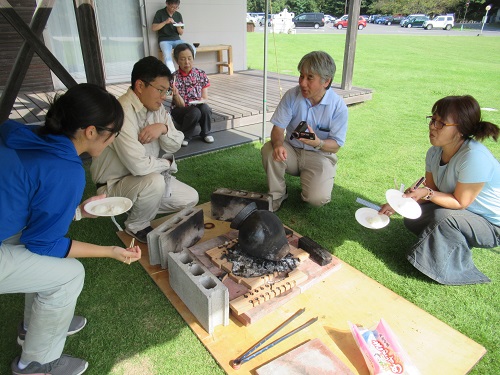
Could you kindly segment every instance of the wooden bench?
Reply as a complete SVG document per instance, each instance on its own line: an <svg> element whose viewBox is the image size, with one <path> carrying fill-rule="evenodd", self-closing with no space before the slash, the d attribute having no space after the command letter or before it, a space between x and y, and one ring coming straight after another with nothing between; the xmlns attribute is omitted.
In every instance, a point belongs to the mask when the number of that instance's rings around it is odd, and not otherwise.
<svg viewBox="0 0 500 375"><path fill-rule="evenodd" d="M201 45L196 48L196 53L215 52L217 53L217 60L215 64L217 65L219 74L224 72L224 67L227 67L229 76L233 74L233 69L232 46L228 45L218 44L220 45ZM163 51L159 50L159 60L164 61L162 52ZM224 50L228 59L224 60Z"/></svg>
<svg viewBox="0 0 500 375"><path fill-rule="evenodd" d="M196 53L217 52L217 60L216 64L218 67L218 72L223 74L224 67L228 67L228 74L232 76L233 72L232 45L225 45L219 44L221 45L201 45L196 48ZM227 59L228 60L224 61L224 51L226 51Z"/></svg>

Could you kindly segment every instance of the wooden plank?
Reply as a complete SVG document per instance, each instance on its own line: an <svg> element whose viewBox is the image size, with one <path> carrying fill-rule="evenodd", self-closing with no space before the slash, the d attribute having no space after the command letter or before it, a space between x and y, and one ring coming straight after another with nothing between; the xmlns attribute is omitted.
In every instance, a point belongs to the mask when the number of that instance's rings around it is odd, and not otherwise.
<svg viewBox="0 0 500 375"><path fill-rule="evenodd" d="M34 97L27 94L20 93L22 94L19 94L18 98L22 98L24 99L23 103L25 106L35 118L36 118L38 122L43 121L45 120L45 116L47 111L48 105L44 108L42 108L36 104L34 100L36 100Z"/></svg>
<svg viewBox="0 0 500 375"><path fill-rule="evenodd" d="M209 101L212 108L213 129L219 131L262 121L263 105L262 101L263 77L262 71L250 70L237 72L231 76L226 74L213 74L209 75L211 86L209 90ZM271 82L268 87L266 107L267 111L266 117L270 118L281 99L280 86L283 94L289 89L296 86L299 78L293 76L274 73L270 73L268 78ZM25 110L32 111L36 118L43 121L45 115L41 111L46 110L48 106L46 95L42 93L25 93L26 97L20 96L14 104L16 113L10 116L24 117L28 116ZM356 87L351 90L342 90L338 84L333 84L332 88L342 97L347 104L352 104L370 100L372 96L372 90ZM130 86L129 82L117 84L108 85L107 90L118 98L125 93ZM29 99L35 106L30 104L28 108L20 102ZM164 104L168 108L170 100L165 100ZM18 113L18 109L22 111L22 115ZM36 120L30 116L30 121ZM53 92L48 93L53 96Z"/></svg>
<svg viewBox="0 0 500 375"><path fill-rule="evenodd" d="M16 101L16 104L15 109L20 117L15 120L25 123L35 123L40 121L37 117L32 114L29 108L25 105L26 100L22 98L20 99L22 100Z"/></svg>
<svg viewBox="0 0 500 375"><path fill-rule="evenodd" d="M191 313L170 287L168 281L168 271L149 265L146 245L139 244L143 251L140 263L184 319L189 326L227 374L244 374L255 373L256 369L309 340L318 338L355 374L369 375L369 371L348 327L348 321L370 327L383 317L388 323L420 372L427 375L458 374L467 374L486 352L485 348L360 272L343 262L339 270L311 288L306 292L298 295L276 311L252 325L244 326L231 316L229 326L217 326L210 336L199 324ZM304 306L307 310L297 321L297 326L314 317L320 318L317 322L244 364L237 371L231 367L230 362ZM230 231L229 222L221 222L211 219L210 210L210 202L198 206L204 209L205 222L215 223L214 229L206 230L201 242L207 241ZM123 232L118 232L119 237L127 246L132 238ZM153 226L158 225L166 217L153 222Z"/></svg>

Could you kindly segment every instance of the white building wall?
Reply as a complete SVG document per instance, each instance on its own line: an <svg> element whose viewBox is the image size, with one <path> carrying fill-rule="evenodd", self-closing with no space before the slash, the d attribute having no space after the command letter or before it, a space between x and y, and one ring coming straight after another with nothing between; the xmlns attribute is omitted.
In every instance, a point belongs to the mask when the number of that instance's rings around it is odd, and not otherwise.
<svg viewBox="0 0 500 375"><path fill-rule="evenodd" d="M181 0L179 11L182 15L185 26L185 30L182 39L191 43L200 43L201 45L228 44L232 45L233 53L233 65L235 71L247 69L246 52L246 11L247 5L246 0ZM148 26L149 54L157 57L159 50L156 33L151 31L151 25L156 11L166 6L164 0L145 0L145 13ZM215 54L202 53L196 56L196 65L208 73L218 72L215 63Z"/></svg>

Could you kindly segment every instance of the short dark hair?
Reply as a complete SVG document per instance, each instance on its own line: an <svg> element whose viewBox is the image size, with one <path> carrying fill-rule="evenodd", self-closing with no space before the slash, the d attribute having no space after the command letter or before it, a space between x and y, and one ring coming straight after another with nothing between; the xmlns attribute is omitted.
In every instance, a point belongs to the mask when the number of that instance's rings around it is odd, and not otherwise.
<svg viewBox="0 0 500 375"><path fill-rule="evenodd" d="M64 94L56 95L52 100L48 111L46 115L45 126L40 127L39 132L46 135L64 135L70 138L74 138L75 133L80 129L93 125L97 128L104 128L113 123L112 132L119 132L123 126L124 116L123 108L115 97L100 86L88 83L82 83L69 88Z"/></svg>
<svg viewBox="0 0 500 375"><path fill-rule="evenodd" d="M169 4L176 4L174 5L180 4L180 0L166 0L166 3Z"/></svg>
<svg viewBox="0 0 500 375"><path fill-rule="evenodd" d="M179 54L184 51L189 49L194 58L194 51L190 44L185 43L177 45L174 49L174 58L177 63L179 55Z"/></svg>
<svg viewBox="0 0 500 375"><path fill-rule="evenodd" d="M462 96L447 96L437 101L432 108L432 115L436 114L443 118L451 118L454 123L458 124L458 129L464 138L474 138L480 141L490 137L497 142L500 130L498 126L490 122L482 121L481 116L481 109L479 104L476 99L469 95Z"/></svg>
<svg viewBox="0 0 500 375"><path fill-rule="evenodd" d="M153 81L159 77L166 77L171 81L172 74L167 66L160 60L153 56L148 56L141 59L135 63L132 70L131 79L131 85L134 89L134 85L137 80L141 80L148 83Z"/></svg>

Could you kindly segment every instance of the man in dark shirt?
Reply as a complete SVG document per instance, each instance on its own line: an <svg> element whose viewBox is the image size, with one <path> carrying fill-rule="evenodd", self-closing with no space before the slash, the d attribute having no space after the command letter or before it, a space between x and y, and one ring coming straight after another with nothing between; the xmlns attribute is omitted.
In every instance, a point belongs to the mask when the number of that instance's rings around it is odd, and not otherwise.
<svg viewBox="0 0 500 375"><path fill-rule="evenodd" d="M172 73L176 70L173 63L172 55L172 51L177 45L187 43L180 38L184 31L182 14L177 11L180 4L180 0L166 0L166 7L157 11L154 18L152 26L152 31L158 32L158 40L160 48L162 51L165 62L171 73ZM196 49L192 46L194 51Z"/></svg>

